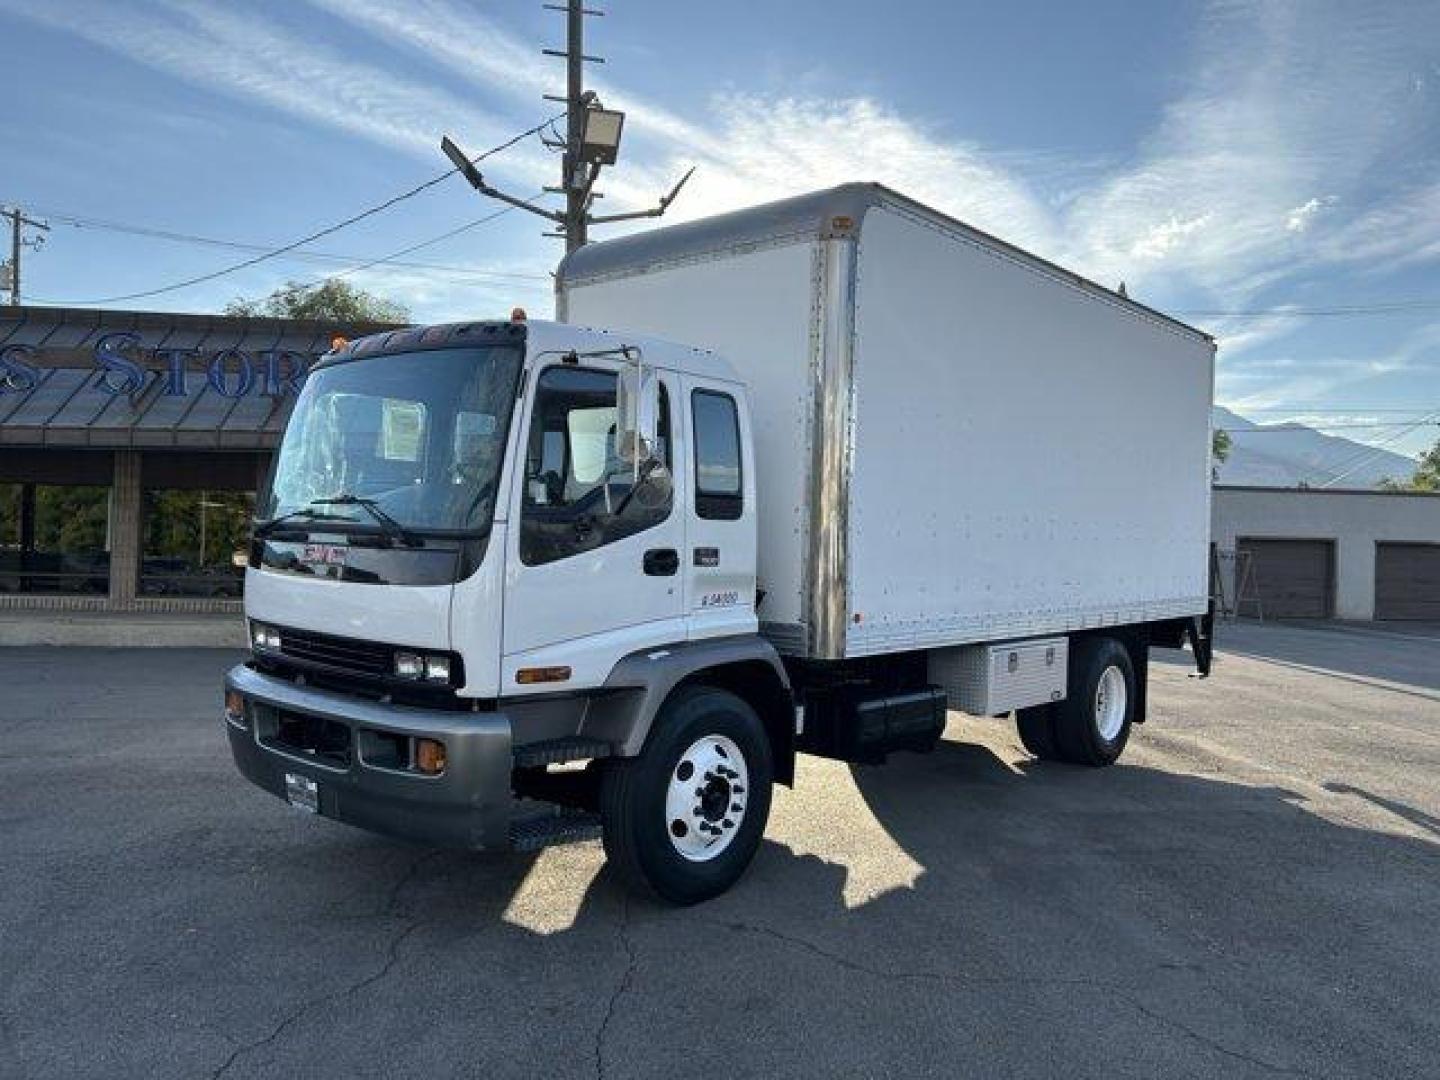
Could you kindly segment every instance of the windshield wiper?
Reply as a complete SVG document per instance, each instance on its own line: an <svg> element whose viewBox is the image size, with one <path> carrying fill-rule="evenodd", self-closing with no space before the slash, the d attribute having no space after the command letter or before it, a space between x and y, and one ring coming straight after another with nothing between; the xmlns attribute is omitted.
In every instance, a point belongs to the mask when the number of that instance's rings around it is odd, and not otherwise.
<svg viewBox="0 0 1440 1080"><path fill-rule="evenodd" d="M312 500L310 506L357 506L368 512L383 528L385 534L397 539L409 547L422 546L423 542L396 519L380 508L376 500L352 494L342 494L337 496Z"/></svg>
<svg viewBox="0 0 1440 1080"><path fill-rule="evenodd" d="M270 519L256 524L253 531L256 537L264 538L269 535L277 528L286 523L303 517L309 520L333 521L348 520L343 515L327 514L316 511L309 506L305 506Z"/></svg>

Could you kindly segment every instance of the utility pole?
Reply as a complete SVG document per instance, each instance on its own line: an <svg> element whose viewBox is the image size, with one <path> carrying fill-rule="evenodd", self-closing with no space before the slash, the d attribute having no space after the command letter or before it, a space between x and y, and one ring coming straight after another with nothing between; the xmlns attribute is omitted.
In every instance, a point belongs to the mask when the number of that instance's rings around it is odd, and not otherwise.
<svg viewBox="0 0 1440 1080"><path fill-rule="evenodd" d="M557 4L545 4L548 10L565 10L567 26L567 44L565 54L567 73L566 105L567 109L566 147L562 167L566 208L563 228L567 254L576 250L588 241L588 191L580 187L579 181L582 171L578 152L583 134L584 114L587 104L584 94L584 63L589 62L604 63L603 59L588 57L583 52L584 22L587 17L602 15L599 11L585 8L582 0L568 0L563 8Z"/></svg>
<svg viewBox="0 0 1440 1080"><path fill-rule="evenodd" d="M616 164L624 118L620 111L603 109L595 92L584 89L584 64L605 62L603 58L584 53L584 19L605 14L585 6L583 0L543 3L544 8L566 14L566 49L542 49L545 55L566 60L566 95L544 95L545 100L565 103L566 134L564 143L542 138L547 146L562 153L561 185L544 189L546 193L565 196L564 211L548 210L499 190L486 181L473 160L446 135L440 148L479 193L553 221L557 230L546 235L564 237L567 254L587 244L590 225L661 216L694 172L693 166L652 209L597 216L591 212L595 200L603 196L594 188L603 166Z"/></svg>
<svg viewBox="0 0 1440 1080"><path fill-rule="evenodd" d="M8 281L10 295L9 306L19 306L21 294L21 256L22 248L27 246L38 251L44 241L44 235L38 235L28 240L24 238L24 230L26 226L39 230L42 234L49 231L48 224L26 217L20 207L16 206L5 210L0 210L0 217L9 218L11 225L11 259L4 266L6 273L0 281Z"/></svg>

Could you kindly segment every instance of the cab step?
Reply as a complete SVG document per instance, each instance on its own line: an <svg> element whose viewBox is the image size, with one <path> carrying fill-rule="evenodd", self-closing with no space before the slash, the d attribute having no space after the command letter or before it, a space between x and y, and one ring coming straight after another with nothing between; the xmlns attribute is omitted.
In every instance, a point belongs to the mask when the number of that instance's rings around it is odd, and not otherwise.
<svg viewBox="0 0 1440 1080"><path fill-rule="evenodd" d="M509 833L512 846L517 852L530 852L554 845L597 839L602 835L602 823L599 814L583 811L567 810L557 814L545 814L512 821Z"/></svg>
<svg viewBox="0 0 1440 1080"><path fill-rule="evenodd" d="M538 742L516 747L513 751L514 766L518 768L532 768L575 761L605 758L611 756L612 748L610 744L602 740L577 736L570 736L562 738Z"/></svg>

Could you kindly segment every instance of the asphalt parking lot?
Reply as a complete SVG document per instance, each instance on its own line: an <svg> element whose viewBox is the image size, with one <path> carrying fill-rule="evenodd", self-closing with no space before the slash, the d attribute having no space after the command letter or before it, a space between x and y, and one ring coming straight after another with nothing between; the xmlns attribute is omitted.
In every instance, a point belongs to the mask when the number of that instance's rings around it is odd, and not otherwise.
<svg viewBox="0 0 1440 1080"><path fill-rule="evenodd" d="M1151 716L1116 769L1096 772L1030 762L1006 723L956 719L939 751L864 769L805 758L796 791L779 794L765 844L751 873L732 894L692 910L670 910L627 898L610 879L594 842L520 859L411 848L294 812L234 774L218 716L218 678L235 655L217 650L0 649L0 1075L7 1077L225 1076L784 1076L1187 1077L1440 1075L1440 628L1226 626L1214 678L1193 681L1179 664L1154 665Z"/></svg>

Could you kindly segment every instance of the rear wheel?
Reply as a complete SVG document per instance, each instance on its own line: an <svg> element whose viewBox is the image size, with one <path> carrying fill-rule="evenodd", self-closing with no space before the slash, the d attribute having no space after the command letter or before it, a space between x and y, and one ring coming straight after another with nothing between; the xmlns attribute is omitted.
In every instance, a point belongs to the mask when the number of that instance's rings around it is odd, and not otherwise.
<svg viewBox="0 0 1440 1080"><path fill-rule="evenodd" d="M601 800L605 851L615 869L628 886L677 904L693 904L723 893L742 875L759 845L768 818L773 770L769 742L758 716L743 700L727 691L704 687L684 688L663 705L641 757L607 765L604 775Z"/></svg>
<svg viewBox="0 0 1440 1080"><path fill-rule="evenodd" d="M1136 677L1133 661L1126 647L1113 638L1087 638L1073 645L1066 700L1055 705L1055 739L1059 754L1065 761L1098 767L1112 764L1122 754L1130 734L1137 696Z"/></svg>

